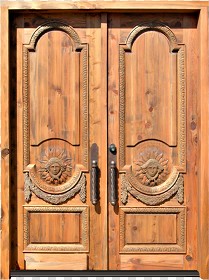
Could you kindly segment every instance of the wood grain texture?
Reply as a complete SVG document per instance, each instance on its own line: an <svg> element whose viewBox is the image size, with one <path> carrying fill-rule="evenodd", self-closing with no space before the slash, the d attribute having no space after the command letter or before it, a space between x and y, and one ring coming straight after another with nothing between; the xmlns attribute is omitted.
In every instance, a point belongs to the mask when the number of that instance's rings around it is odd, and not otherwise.
<svg viewBox="0 0 209 280"><path fill-rule="evenodd" d="M134 146L138 143L150 139L157 139L166 143L170 146L175 146L177 142L176 125L177 112L176 109L176 73L177 63L176 54L170 52L170 45L171 43L164 34L154 31L146 32L136 38L131 44L131 53L127 53L125 56L125 67L126 103L125 112L126 124L125 128L126 138L126 145ZM146 23L144 23L144 28L146 28ZM167 129L162 129L167 125Z"/></svg>
<svg viewBox="0 0 209 280"><path fill-rule="evenodd" d="M2 30L7 34L1 33L2 43L1 49L2 65L1 79L2 109L2 149L2 204L3 208L2 221L2 242L1 247L2 257L9 258L9 247L12 243L11 269L49 269L53 266L57 269L75 268L77 262L79 269L104 270L108 269L149 270L198 270L201 277L207 279L209 270L208 233L208 69L208 27L208 2L175 2L94 2L60 3L60 9L75 9L75 12L63 12L41 11L41 9L57 8L56 3L26 2L9 3L9 10L35 8L39 11L14 13L11 17L10 56L10 73L17 73L11 78L10 86L12 101L9 107L8 30L4 23ZM90 251L85 254L76 254L50 253L51 247L44 247L44 254L23 253L24 248L23 239L24 233L23 208L24 202L23 155L25 151L23 146L24 130L22 119L24 112L23 90L25 86L23 76L29 72L28 92L34 92L29 100L31 137L30 158L38 165L44 153L52 146L59 146L61 150L67 149L72 160L72 171L77 163L82 163L82 169L85 173L87 184L87 200L85 205L89 205L90 211L89 227ZM120 147L119 143L120 129L119 113L120 109L120 99L119 46L124 45L129 33L142 21L160 21L166 23L175 35L178 43L182 48L178 58L175 51L171 53L164 34L151 30L135 40L133 49L135 57L129 51L124 58L126 68L122 74L126 76L126 86L130 91L123 100L127 125L123 142L137 147L125 147L124 154L127 166L134 161L138 164L141 153L145 159L140 166L148 161L149 151L153 146L164 155L157 152L156 156L169 163L162 166L170 172L172 164L184 161L181 175L184 182L184 203L187 219L183 239L179 234L181 227L177 215L173 213L140 214L140 219L133 212L124 219L124 230L127 243L133 247L138 244L155 245L162 249L164 243L174 244L181 239L184 249L179 253L166 251L162 253L138 254L131 252L120 253L119 235L122 231L119 216L121 212L120 202L114 207L108 203L108 172L111 158L115 159L118 168ZM30 218L32 243L61 243L80 243L80 222L77 214L73 216L59 211L53 215L34 213ZM24 61L24 47L28 45L34 31L51 18L58 20L62 19L75 29L82 43L87 47L78 59L78 52L73 52L73 44L65 32L58 30L48 30L38 40L36 52L29 51L29 64L25 67ZM89 149L96 142L98 149L98 161L100 200L95 206L90 203L90 177L88 173L90 160L86 154L91 154ZM11 243L8 231L9 217L9 170L11 174L11 186L17 190L11 193L12 226L18 223L18 230L12 230ZM173 193L169 200L159 204L163 208L181 208L178 197ZM129 195L127 206L131 209L148 208L144 203ZM187 129L182 135L178 129L182 112L178 111L184 102L186 106L184 121ZM83 205L77 195L59 207L74 207ZM9 166L9 108L12 120L11 125L12 160L10 171ZM47 207L48 203L33 195L29 205L39 207ZM157 87L160 93L147 98L139 96L138 91L153 92ZM181 136L186 144L180 160L178 145ZM3 278L8 278L10 267L2 261ZM113 156L107 150L111 142L117 146L117 153ZM125 170L117 171L118 194L120 198L121 175ZM7 9L2 7L3 15L1 22L8 23ZM142 129L134 125L141 120L148 126ZM79 95L85 82L90 91ZM95 10L95 13L79 13L78 9ZM183 91L187 92L186 103L179 96ZM86 53L89 61L88 66L83 68ZM158 181L154 181L147 187L151 190ZM141 129L142 140L135 139ZM81 123L87 114L90 122ZM83 129L88 127L89 131L83 137ZM141 181L147 181L146 170ZM72 122L66 123L68 112ZM85 144L83 151L78 144ZM57 229L50 232L50 225ZM178 90L182 85L186 85L182 91ZM202 6L200 14L195 12ZM148 123L154 123L153 129ZM159 102L154 107L155 99ZM32 107L36 102L40 105ZM61 226L65 224L67 231ZM175 236L174 228L178 228ZM179 69L184 70L178 75ZM167 13L171 8L173 13ZM126 13L119 13L122 9ZM140 117L141 111L144 118ZM141 148L137 148L138 142ZM171 76L177 77L172 80ZM185 79L185 83L180 82Z"/></svg>
<svg viewBox="0 0 209 280"><path fill-rule="evenodd" d="M127 169L121 170L121 174L130 168L130 164L138 164L138 174L144 175L140 173L140 166L144 164L154 157L156 160L161 153L162 162L164 160L168 160L168 171L172 169L169 168L174 164L178 165L178 162L181 162L185 173L186 153L187 155L187 162L191 162L193 169L198 168L195 163L195 157L197 155L194 149L192 152L192 140L194 146L195 138L195 131L193 131L193 135L188 131L181 132L182 126L179 121L183 111L184 116L182 119L185 128L191 121L191 113L193 117L198 114L197 105L197 101L193 93L197 86L193 84L194 75L198 76L198 68L190 67L188 76L186 71L189 65L196 63L197 66L199 62L196 55L198 51L198 36L197 23L198 19L195 15L185 13L167 16L162 14L136 14L132 13L131 15L127 13L128 14L110 14L109 41L109 48L117 53L119 52L119 45L122 46L125 42L128 46L128 37L130 33L139 26L139 22L143 24L147 20L152 22L166 22L166 24L171 30L175 36L180 48L185 44L187 49L191 44L192 48L186 54L182 55L183 48L179 53L177 58L175 55L175 50L172 54L171 64L177 64L170 73L174 76L174 81L169 84L169 88L172 84L176 97L172 102L176 102L176 106L168 110L173 114L171 118L166 117L162 117L166 122L170 123L170 127L176 126L178 137L177 146L183 146L179 141L179 139L186 144L182 149L170 152L169 149L173 149L171 142L164 148L160 138L158 143L155 142L150 135L147 141L143 141L132 148L126 145L130 143L126 142L125 149L122 155L125 159L124 163ZM120 123L125 122L129 124L136 114L140 120L140 111L144 112L143 116L147 114L143 110L149 108L145 102L138 101L139 105L138 107L136 102L139 98L138 87L143 92L143 87L148 81L150 88L155 81L152 75L152 69L154 72L154 66L149 68L149 59L145 56L147 60L145 64L147 68L143 79L138 83L139 78L136 73L140 72L141 63L144 61L144 57L139 52L140 60L135 51L135 58L131 59L134 66L128 63L132 54L131 52L124 48L126 55L124 61L125 69L118 74L118 57L109 55L110 60L109 65L110 80L109 89L109 124L115 132L118 124L121 133L121 128ZM195 255L197 252L196 244L197 240L197 228L196 224L197 220L196 212L197 198L196 192L197 188L197 182L195 178L194 173L189 165L188 166L190 167L185 176L185 181L184 185L186 198L185 199L185 204L188 208L189 219L187 219L187 224L190 230L185 230L184 233L183 248L180 252L185 253L181 257L181 262L176 268L175 263L176 257L174 251L180 248L176 248L173 252L173 264L171 255L169 261L169 269L174 266L174 269L190 267L189 269L197 269L197 261ZM126 227L128 222L134 223L135 227L142 225L140 223L134 222L136 218L132 217L125 220L124 227L121 223L121 233L126 228L126 237L133 245L129 252L125 251L128 261L128 254L133 254L136 249L134 238L132 238L134 234L139 234L136 229L136 233L131 230L129 231ZM152 34L158 30L151 30L149 35L144 39L144 43L139 47L144 48L146 40L150 41L150 45L154 45L153 40L155 39L157 43L159 39L158 37ZM110 229L109 233L112 238L117 230L118 220L111 218L112 214L110 216ZM162 69L166 69L167 63L166 61L165 68L163 62L159 63L161 59L165 58L162 54L158 56L155 52L157 51L155 47L150 56L155 56L156 63L162 66ZM126 81L120 87L125 87L124 96L119 93L119 97L118 97L117 92L119 85L118 75L121 75L121 81L125 75ZM144 204L135 200L129 195L127 206L136 207L144 206ZM135 128L135 125L132 130L130 125L127 125L127 130L122 141L126 141L132 137L133 137L132 132ZM174 207L179 205L175 197L168 199L171 201L164 202L163 207L170 206ZM121 117L119 123L119 115L115 116L115 112L119 113L118 109L119 103L119 99L122 98L120 110L124 110L125 114ZM112 263L111 267L120 267L120 261L115 257L110 257ZM185 96L180 98L181 94L186 92L190 96L186 97L189 102L186 109L180 110L180 108L186 105L185 100ZM118 245L113 242L110 245L111 251L118 255ZM165 129L167 125L163 124L164 130L156 130L160 134L169 133L170 129ZM150 234L147 234L148 228L144 232L143 238L136 239L140 242L140 239L148 238ZM117 133L111 137L111 142L117 142ZM152 146L155 146L156 150L161 150L158 155L154 156L154 147L152 151ZM185 79L190 90L187 91L185 84L181 82ZM170 106L170 101L164 101L164 106ZM113 210L110 206L110 213L117 212L117 207ZM134 39L134 44L136 44L140 37ZM132 94L126 95L129 90L134 93ZM167 94L168 90L168 87L164 97L168 98ZM157 78L157 83L163 81L160 77L158 82ZM164 232L168 229L164 224ZM129 73L136 74L133 78ZM159 74L159 67L156 71L157 75ZM191 183L193 186L192 192L190 187ZM144 264L145 270L147 267L146 262ZM163 99L161 93L158 97ZM172 136L170 139L176 134L171 132ZM149 256L152 261L154 256ZM137 151L137 145L141 147ZM182 153L179 160L176 159ZM159 87L153 86L154 90ZM160 250L164 247L159 245ZM137 167L136 172L134 176L137 176ZM114 84L114 94L112 89ZM153 188L150 184L149 189ZM193 233L194 237L192 237L191 230ZM140 107L142 102L144 106ZM174 226L171 222L171 228ZM158 50L163 46L160 45ZM119 187L120 185L120 177L119 179ZM150 252L155 253L151 249ZM135 269L133 265L131 269ZM197 50L194 52L194 47ZM134 145L137 143L134 140ZM139 36L143 37L145 34ZM149 48L145 50L148 52ZM133 71L134 68L138 70ZM186 246L188 248L186 253ZM192 258L189 257L191 253ZM131 91L134 86L135 88ZM175 113L179 110L177 114ZM194 124L196 123L194 119ZM193 217L191 216L193 212Z"/></svg>
<svg viewBox="0 0 209 280"><path fill-rule="evenodd" d="M64 243L80 243L80 227L79 222L80 224L79 214L74 214L54 213L52 215L45 213L40 214L34 213L30 216L30 242L35 244L38 243L54 243L58 244L63 242Z"/></svg>
<svg viewBox="0 0 209 280"><path fill-rule="evenodd" d="M200 169L199 183L201 187L199 188L198 197L199 197L198 202L198 269L200 272L200 277L203 279L209 279L209 222L208 218L209 208L209 187L208 180L209 182L208 162L209 158L208 157L208 116L209 112L208 110L208 106L205 106L205 100L208 100L208 58L206 54L208 53L208 8L202 8L200 15L200 21L198 26L200 34L200 90L201 94L200 107L200 115L201 119L200 128L200 137L201 141L199 144L200 155L199 159Z"/></svg>
<svg viewBox="0 0 209 280"><path fill-rule="evenodd" d="M185 207L130 207L120 207L120 253L124 253L133 254L137 252L140 253L148 253L153 254L157 252L162 253L185 253L186 249L186 211Z"/></svg>
<svg viewBox="0 0 209 280"><path fill-rule="evenodd" d="M0 19L1 31L0 33L1 37L1 47L0 51L1 61L1 69L0 73L1 77L1 116L1 151L2 155L1 160L1 220L1 279L8 279L10 274L10 227L8 226L10 222L10 184L9 180L10 176L10 170L9 166L10 156L9 152L10 147L9 128L9 123L10 119L9 114L9 61L8 57L9 49L9 36L8 13L8 7L1 7L1 15ZM8 151L6 154L5 151Z"/></svg>
<svg viewBox="0 0 209 280"><path fill-rule="evenodd" d="M176 243L176 230L175 232L176 224L176 214L151 214L145 215L127 214L125 220L126 221L125 226L126 231L125 233L126 239L125 243L128 244L144 244L142 243L149 244L156 244Z"/></svg>
<svg viewBox="0 0 209 280"><path fill-rule="evenodd" d="M151 257L148 255L140 255L142 256L135 255L129 256L131 255L122 255L120 256L121 264L121 270L182 270L183 268L183 256L179 255L172 256L168 255L154 255Z"/></svg>
<svg viewBox="0 0 209 280"><path fill-rule="evenodd" d="M90 245L91 251L89 257L89 269L96 270L106 270L108 267L108 259L107 254L108 250L107 224L107 155L107 114L106 110L107 106L107 83L107 24L106 13L102 14L89 14L88 21L88 29L87 34L91 47L89 50L89 57L90 63L89 70L89 74L91 78L89 81L90 93L89 105L90 123L90 148L94 142L96 143L98 148L98 178L99 201L95 206L91 204L90 209L91 215L90 224L91 232Z"/></svg>
<svg viewBox="0 0 209 280"><path fill-rule="evenodd" d="M87 255L85 254L72 254L74 255L66 254L57 254L53 255L45 254L25 254L26 269L29 270L86 270L87 268Z"/></svg>
<svg viewBox="0 0 209 280"><path fill-rule="evenodd" d="M30 75L30 121L31 145L40 145L40 143L46 139L53 138L58 138L63 139L74 145L79 145L80 118L79 98L80 92L80 65L79 61L80 57L80 53L76 51L75 43L71 37L63 31L54 30L46 33L38 40L35 51L29 54L29 62L30 67L29 71Z"/></svg>
<svg viewBox="0 0 209 280"><path fill-rule="evenodd" d="M188 10L194 10L199 9L202 7L208 7L208 1L203 1L198 1L146 1L146 3L143 1L116 1L112 2L108 1L95 1L91 2L87 1L79 1L71 3L72 2L65 3L59 2L59 9L72 9L76 10L81 9L85 9L89 10L90 9L94 10L103 9L104 11L109 9L113 10L117 10L119 9L128 11L137 9L141 9L145 10L149 9L154 10L170 10L168 9L185 11ZM0 5L9 7L9 9L14 10L23 9L27 10L28 9L39 9L37 10L46 9L57 9L57 3L55 2L48 1L45 3L37 1L37 2L33 1L32 3L27 3L23 1L17 1L8 3L7 1L3 1Z"/></svg>

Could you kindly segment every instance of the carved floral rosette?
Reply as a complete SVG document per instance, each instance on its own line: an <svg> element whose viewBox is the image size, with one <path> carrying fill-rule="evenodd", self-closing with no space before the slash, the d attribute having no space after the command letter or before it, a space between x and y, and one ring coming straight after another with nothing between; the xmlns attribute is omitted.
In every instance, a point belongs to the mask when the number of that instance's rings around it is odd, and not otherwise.
<svg viewBox="0 0 209 280"><path fill-rule="evenodd" d="M154 153L148 153L147 157L139 156L140 160L135 161L134 165L140 167L137 169L132 166L126 166L126 173L121 175L121 202L125 205L128 201L128 193L129 193L138 200L148 205L158 205L164 202L169 199L176 194L176 197L179 203L183 203L184 199L184 179L183 174L180 174L175 165L169 173L168 165L167 167L168 160L164 159L163 153L154 151Z"/></svg>
<svg viewBox="0 0 209 280"><path fill-rule="evenodd" d="M72 159L67 157L65 151L63 151L60 156L51 155L51 157L46 160L38 160L41 164L40 166L36 166L36 164L29 164L24 171L25 183L24 187L25 199L26 202L29 202L31 198L32 192L38 197L49 203L54 204L58 204L62 203L71 198L77 193L79 192L81 201L84 202L86 201L86 178L79 165L76 165L74 172L72 176L72 167L71 163Z"/></svg>

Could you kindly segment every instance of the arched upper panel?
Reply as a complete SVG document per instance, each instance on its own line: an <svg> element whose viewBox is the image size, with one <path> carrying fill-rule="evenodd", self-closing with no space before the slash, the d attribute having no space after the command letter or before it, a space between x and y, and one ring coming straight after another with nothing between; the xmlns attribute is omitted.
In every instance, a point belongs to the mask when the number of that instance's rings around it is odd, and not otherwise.
<svg viewBox="0 0 209 280"><path fill-rule="evenodd" d="M62 146L63 149L79 147L82 158L82 162L86 167L88 152L87 153L88 121L87 105L88 95L87 71L88 65L88 44L82 43L76 29L62 22L52 20L41 25L32 33L29 43L23 44L23 101L24 105L23 112L24 140L24 167L31 163L35 163L39 152L45 146L49 145L53 141ZM81 159L75 159L75 162L81 162Z"/></svg>
<svg viewBox="0 0 209 280"><path fill-rule="evenodd" d="M51 22L46 22L38 27L34 32L31 37L28 49L32 49L35 50L37 43L40 37L44 35L46 33L52 30L59 30L64 32L69 35L72 39L75 45L75 49L83 48L82 47L81 42L79 37L76 31L70 26L60 21L49 21Z"/></svg>
<svg viewBox="0 0 209 280"><path fill-rule="evenodd" d="M127 38L126 43L127 48L130 49L131 49L134 42L140 35L146 32L152 31L156 31L161 33L165 35L167 38L169 42L170 46L170 51L172 51L176 49L177 48L178 50L177 40L175 35L168 26L160 22L145 22L138 25L132 30Z"/></svg>
<svg viewBox="0 0 209 280"><path fill-rule="evenodd" d="M185 166L185 144L182 140L185 136L185 104L186 100L185 83L185 48L183 44L179 44L175 35L166 24L155 22L151 22L138 25L130 31L124 44L119 44L120 52L119 56L120 64L119 78L120 94L120 166L124 166L127 157L126 153L127 149L139 146L144 142L154 141L163 143L172 149L177 146L179 150L179 157L175 165Z"/></svg>

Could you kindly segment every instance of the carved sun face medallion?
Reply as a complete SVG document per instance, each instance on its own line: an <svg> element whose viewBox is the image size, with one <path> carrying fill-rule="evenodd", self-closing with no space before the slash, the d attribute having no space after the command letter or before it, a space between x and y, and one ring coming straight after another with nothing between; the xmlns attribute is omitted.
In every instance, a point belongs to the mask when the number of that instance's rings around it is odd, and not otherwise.
<svg viewBox="0 0 209 280"><path fill-rule="evenodd" d="M153 151L147 151L149 152L139 154L138 158L134 161L134 171L135 175L142 184L148 186L153 187L151 186L156 186L162 183L167 179L168 171L168 160L166 160L161 152L156 150L151 150Z"/></svg>
<svg viewBox="0 0 209 280"><path fill-rule="evenodd" d="M72 175L72 158L67 157L67 153L65 150L59 151L61 150L56 150L51 148L48 152L45 151L44 155L41 160L38 161L42 164L39 170L41 179L45 181L49 184L53 184L57 185L66 182L67 178L71 177Z"/></svg>

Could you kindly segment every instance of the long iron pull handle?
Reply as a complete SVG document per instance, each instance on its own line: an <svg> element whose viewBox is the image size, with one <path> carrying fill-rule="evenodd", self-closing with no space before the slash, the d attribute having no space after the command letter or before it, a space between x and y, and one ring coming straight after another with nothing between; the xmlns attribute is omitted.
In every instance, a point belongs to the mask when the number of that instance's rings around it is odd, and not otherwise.
<svg viewBox="0 0 209 280"><path fill-rule="evenodd" d="M113 161L111 161L110 168L110 203L114 206L116 205L117 199L116 182L116 163Z"/></svg>
<svg viewBox="0 0 209 280"><path fill-rule="evenodd" d="M91 177L91 201L93 205L96 205L98 201L98 167L97 162L96 160L92 160Z"/></svg>

